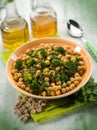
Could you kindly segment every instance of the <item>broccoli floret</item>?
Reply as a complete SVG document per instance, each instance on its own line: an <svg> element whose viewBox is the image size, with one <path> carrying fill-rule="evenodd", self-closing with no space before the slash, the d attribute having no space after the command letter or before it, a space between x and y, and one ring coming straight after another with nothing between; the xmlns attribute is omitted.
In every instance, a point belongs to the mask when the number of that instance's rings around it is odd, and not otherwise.
<svg viewBox="0 0 97 130"><path fill-rule="evenodd" d="M39 94L40 92L40 88L38 84L37 79L33 79L31 85L30 83L30 87L31 89L33 94Z"/></svg>
<svg viewBox="0 0 97 130"><path fill-rule="evenodd" d="M31 81L30 87L32 91L32 93L36 94L40 94L43 89L43 86L41 85L42 81L39 81L39 83L37 78L33 78L32 83Z"/></svg>
<svg viewBox="0 0 97 130"><path fill-rule="evenodd" d="M23 66L23 61L21 59L17 59L19 60L16 60L15 67L17 69L21 69Z"/></svg>
<svg viewBox="0 0 97 130"><path fill-rule="evenodd" d="M32 57L37 57L37 50L32 50L27 54Z"/></svg>
<svg viewBox="0 0 97 130"><path fill-rule="evenodd" d="M35 78L33 78L32 83L31 81L30 87L32 91L32 93L36 94L40 94L44 89L47 93L48 92L48 88L47 90L48 85L45 81L44 83L44 76L42 75L40 75Z"/></svg>
<svg viewBox="0 0 97 130"><path fill-rule="evenodd" d="M44 69L46 67L46 63L43 61L41 61L40 66L41 64L41 69Z"/></svg>
<svg viewBox="0 0 97 130"><path fill-rule="evenodd" d="M36 73L36 68L35 68L31 66L30 69L30 71L32 75Z"/></svg>
<svg viewBox="0 0 97 130"><path fill-rule="evenodd" d="M47 52L45 48L42 48L38 50L43 57L46 58L47 56Z"/></svg>
<svg viewBox="0 0 97 130"><path fill-rule="evenodd" d="M51 81L54 82L60 81L65 82L67 82L69 79L68 75L63 71L58 73L56 72L54 76L51 77Z"/></svg>
<svg viewBox="0 0 97 130"><path fill-rule="evenodd" d="M56 47L55 50L56 51L61 54L65 54L65 49L62 47Z"/></svg>
<svg viewBox="0 0 97 130"><path fill-rule="evenodd" d="M35 60L31 58L32 59L28 60L27 64L29 68L30 67L33 66L35 64Z"/></svg>
<svg viewBox="0 0 97 130"><path fill-rule="evenodd" d="M60 66L62 64L60 59L53 59L51 63L51 66L54 67Z"/></svg>
<svg viewBox="0 0 97 130"><path fill-rule="evenodd" d="M23 73L23 78L25 83L30 83L32 79L32 74L28 73Z"/></svg>
<svg viewBox="0 0 97 130"><path fill-rule="evenodd" d="M64 72L61 72L59 77L60 81L65 82L67 82L69 80L69 76L63 71Z"/></svg>
<svg viewBox="0 0 97 130"><path fill-rule="evenodd" d="M50 58L52 59L56 59L58 55L59 54L55 51L53 51L49 53Z"/></svg>
<svg viewBox="0 0 97 130"><path fill-rule="evenodd" d="M66 62L62 65L64 66L64 71L65 71L67 75L71 76L75 74L77 71L78 64L78 60L76 59L73 61Z"/></svg>
<svg viewBox="0 0 97 130"><path fill-rule="evenodd" d="M59 73L55 73L55 71L53 72L56 74L52 75L51 74L50 80L51 82L55 82L59 81L59 78L60 74Z"/></svg>

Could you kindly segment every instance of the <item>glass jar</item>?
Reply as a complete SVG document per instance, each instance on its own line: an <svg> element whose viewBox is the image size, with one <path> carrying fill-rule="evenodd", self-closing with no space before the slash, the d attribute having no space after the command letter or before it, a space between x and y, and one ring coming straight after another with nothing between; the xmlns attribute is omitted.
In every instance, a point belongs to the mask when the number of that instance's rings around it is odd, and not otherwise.
<svg viewBox="0 0 97 130"><path fill-rule="evenodd" d="M1 34L2 38L3 46L8 49L13 50L20 46L26 42L30 40L29 33L28 25L25 19L19 16L19 14L17 12L16 7L14 1L15 0L9 0L9 1L6 5L6 13L7 11L6 17L2 23L1 24Z"/></svg>
<svg viewBox="0 0 97 130"><path fill-rule="evenodd" d="M48 0L34 0L33 6L32 9L31 18L31 22L32 34L34 38L40 38L45 37L52 36L57 33L57 16L55 10L51 7L47 1Z"/></svg>

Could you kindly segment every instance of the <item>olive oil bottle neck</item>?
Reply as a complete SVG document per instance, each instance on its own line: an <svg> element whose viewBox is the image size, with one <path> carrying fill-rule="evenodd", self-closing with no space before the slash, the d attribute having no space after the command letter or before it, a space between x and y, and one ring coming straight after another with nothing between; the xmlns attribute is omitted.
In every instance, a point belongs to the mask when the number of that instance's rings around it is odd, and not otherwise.
<svg viewBox="0 0 97 130"><path fill-rule="evenodd" d="M7 3L6 6L6 18L4 19L8 20L12 20L11 19L20 17L18 13L16 8L15 1L14 0L12 1Z"/></svg>
<svg viewBox="0 0 97 130"><path fill-rule="evenodd" d="M49 4L48 0L33 0L33 4L32 7L33 9L40 8L44 8L42 7L52 9L51 5Z"/></svg>

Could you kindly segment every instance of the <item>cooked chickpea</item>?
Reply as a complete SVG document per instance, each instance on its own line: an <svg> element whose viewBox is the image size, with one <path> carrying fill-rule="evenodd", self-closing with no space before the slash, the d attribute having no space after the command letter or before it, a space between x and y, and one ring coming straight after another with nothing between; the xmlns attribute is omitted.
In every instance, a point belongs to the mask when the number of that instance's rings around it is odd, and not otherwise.
<svg viewBox="0 0 97 130"><path fill-rule="evenodd" d="M21 59L25 61L28 60L28 56L27 58L26 56Z"/></svg>
<svg viewBox="0 0 97 130"><path fill-rule="evenodd" d="M43 57L40 53L39 55L39 58L42 59L43 59Z"/></svg>
<svg viewBox="0 0 97 130"><path fill-rule="evenodd" d="M70 54L66 54L65 58L70 59L71 57L71 55Z"/></svg>
<svg viewBox="0 0 97 130"><path fill-rule="evenodd" d="M18 83L17 81L17 84L20 88L23 84L23 82L19 81Z"/></svg>
<svg viewBox="0 0 97 130"><path fill-rule="evenodd" d="M74 85L77 85L75 86L79 85L79 81L74 81Z"/></svg>
<svg viewBox="0 0 97 130"><path fill-rule="evenodd" d="M79 77L75 77L75 80L80 82L82 79L80 76Z"/></svg>
<svg viewBox="0 0 97 130"><path fill-rule="evenodd" d="M71 57L71 61L75 61L76 58L75 57Z"/></svg>
<svg viewBox="0 0 97 130"><path fill-rule="evenodd" d="M67 53L70 54L74 53L73 52L72 49L67 49Z"/></svg>
<svg viewBox="0 0 97 130"><path fill-rule="evenodd" d="M62 91L58 90L55 92L57 96L61 94L61 92Z"/></svg>
<svg viewBox="0 0 97 130"><path fill-rule="evenodd" d="M48 55L47 60L51 60L51 57L49 56Z"/></svg>
<svg viewBox="0 0 97 130"><path fill-rule="evenodd" d="M55 83L51 83L51 86L55 86Z"/></svg>
<svg viewBox="0 0 97 130"><path fill-rule="evenodd" d="M59 65L57 68L56 66L56 71L60 71L61 67Z"/></svg>
<svg viewBox="0 0 97 130"><path fill-rule="evenodd" d="M23 78L20 78L17 80L22 82L23 80Z"/></svg>
<svg viewBox="0 0 97 130"><path fill-rule="evenodd" d="M86 71L86 67L83 65L81 69L84 71Z"/></svg>
<svg viewBox="0 0 97 130"><path fill-rule="evenodd" d="M50 86L49 85L48 90L52 90L52 86Z"/></svg>
<svg viewBox="0 0 97 130"><path fill-rule="evenodd" d="M36 63L38 63L38 59L36 58L32 58L34 59Z"/></svg>
<svg viewBox="0 0 97 130"><path fill-rule="evenodd" d="M64 82L62 85L62 87L67 87L67 84Z"/></svg>
<svg viewBox="0 0 97 130"><path fill-rule="evenodd" d="M13 79L17 81L18 80L18 76L16 74L13 78L15 78Z"/></svg>
<svg viewBox="0 0 97 130"><path fill-rule="evenodd" d="M15 73L19 71L17 69L13 69L12 72L13 75Z"/></svg>
<svg viewBox="0 0 97 130"><path fill-rule="evenodd" d="M22 75L21 73L18 73L18 76L19 78L23 76Z"/></svg>
<svg viewBox="0 0 97 130"><path fill-rule="evenodd" d="M74 78L72 76L70 79L71 83L74 82Z"/></svg>
<svg viewBox="0 0 97 130"><path fill-rule="evenodd" d="M27 54L23 54L22 58L23 56L23 58L27 56Z"/></svg>
<svg viewBox="0 0 97 130"><path fill-rule="evenodd" d="M61 90L61 85L58 85L59 90Z"/></svg>
<svg viewBox="0 0 97 130"><path fill-rule="evenodd" d="M56 83L57 85L61 85L61 81L57 81Z"/></svg>
<svg viewBox="0 0 97 130"><path fill-rule="evenodd" d="M36 68L40 69L41 67L39 63L37 65L36 63Z"/></svg>
<svg viewBox="0 0 97 130"><path fill-rule="evenodd" d="M45 72L44 74L45 76L49 76L50 75L49 72Z"/></svg>
<svg viewBox="0 0 97 130"><path fill-rule="evenodd" d="M68 62L68 59L64 58L63 62L64 60L64 62Z"/></svg>
<svg viewBox="0 0 97 130"><path fill-rule="evenodd" d="M22 89L25 89L26 87L25 83L24 85L23 83L21 86Z"/></svg>
<svg viewBox="0 0 97 130"><path fill-rule="evenodd" d="M61 58L62 62L65 58L65 56L62 56Z"/></svg>
<svg viewBox="0 0 97 130"><path fill-rule="evenodd" d="M69 87L71 90L76 86L72 83Z"/></svg>
<svg viewBox="0 0 97 130"><path fill-rule="evenodd" d="M79 65L84 65L84 61L79 61Z"/></svg>
<svg viewBox="0 0 97 130"><path fill-rule="evenodd" d="M62 88L61 90L63 94L66 93L66 88Z"/></svg>
<svg viewBox="0 0 97 130"><path fill-rule="evenodd" d="M26 57L26 60L29 60L30 58L30 56L28 54Z"/></svg>
<svg viewBox="0 0 97 130"><path fill-rule="evenodd" d="M70 91L70 87L66 87L66 90L67 92Z"/></svg>
<svg viewBox="0 0 97 130"><path fill-rule="evenodd" d="M71 83L71 81L67 81L66 85L67 84L68 87Z"/></svg>
<svg viewBox="0 0 97 130"><path fill-rule="evenodd" d="M42 95L42 96L46 96L47 95L45 90L44 92L43 90Z"/></svg>
<svg viewBox="0 0 97 130"><path fill-rule="evenodd" d="M50 64L50 60L46 60L45 62L48 66Z"/></svg>
<svg viewBox="0 0 97 130"><path fill-rule="evenodd" d="M50 94L51 96L55 96L56 95L55 91L52 90Z"/></svg>
<svg viewBox="0 0 97 130"><path fill-rule="evenodd" d="M56 91L60 88L59 87L55 85L56 86L52 86L52 90Z"/></svg>
<svg viewBox="0 0 97 130"><path fill-rule="evenodd" d="M85 71L86 69L86 67L84 66L78 66L78 71L81 70Z"/></svg>
<svg viewBox="0 0 97 130"><path fill-rule="evenodd" d="M75 77L80 77L79 73L75 73Z"/></svg>
<svg viewBox="0 0 97 130"><path fill-rule="evenodd" d="M61 58L63 56L60 54L59 53L58 58Z"/></svg>
<svg viewBox="0 0 97 130"><path fill-rule="evenodd" d="M50 79L47 77L45 77L44 81L48 82Z"/></svg>
<svg viewBox="0 0 97 130"><path fill-rule="evenodd" d="M46 67L43 71L44 73L49 71L48 67L47 69Z"/></svg>
<svg viewBox="0 0 97 130"><path fill-rule="evenodd" d="M18 73L17 72L13 74L13 75L18 77Z"/></svg>
<svg viewBox="0 0 97 130"><path fill-rule="evenodd" d="M41 72L42 71L38 70L36 72L36 76L38 76Z"/></svg>
<svg viewBox="0 0 97 130"><path fill-rule="evenodd" d="M83 75L84 71L82 70L80 70L78 71L81 76Z"/></svg>
<svg viewBox="0 0 97 130"><path fill-rule="evenodd" d="M27 87L24 89L29 92L31 90L29 89L31 88Z"/></svg>
<svg viewBox="0 0 97 130"><path fill-rule="evenodd" d="M54 70L50 70L49 73L49 74L54 76L55 75L55 71Z"/></svg>

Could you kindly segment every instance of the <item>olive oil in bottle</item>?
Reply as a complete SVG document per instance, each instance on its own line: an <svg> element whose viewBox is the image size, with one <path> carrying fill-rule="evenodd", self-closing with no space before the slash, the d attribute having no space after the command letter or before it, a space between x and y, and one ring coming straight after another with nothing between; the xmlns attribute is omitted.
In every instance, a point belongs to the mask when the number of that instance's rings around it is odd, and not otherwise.
<svg viewBox="0 0 97 130"><path fill-rule="evenodd" d="M31 17L31 18L32 34L34 38L40 38L45 37L52 36L57 33L57 17L56 13L52 7L50 6L46 0L34 0L35 3L34 4L33 11Z"/></svg>
<svg viewBox="0 0 97 130"><path fill-rule="evenodd" d="M7 3L6 7L7 11L7 15L3 22L1 24L1 33L3 45L4 47L10 50L14 50L18 47L30 40L29 34L28 23L27 24L26 20L19 16L16 10L15 5L13 0L9 0L11 1Z"/></svg>
<svg viewBox="0 0 97 130"><path fill-rule="evenodd" d="M37 38L45 37L54 35L57 31L57 26L56 28L57 23L55 18L51 16L46 14L45 17L43 13L43 17L41 12L41 16L37 16L32 19L31 22L32 24L33 36Z"/></svg>

